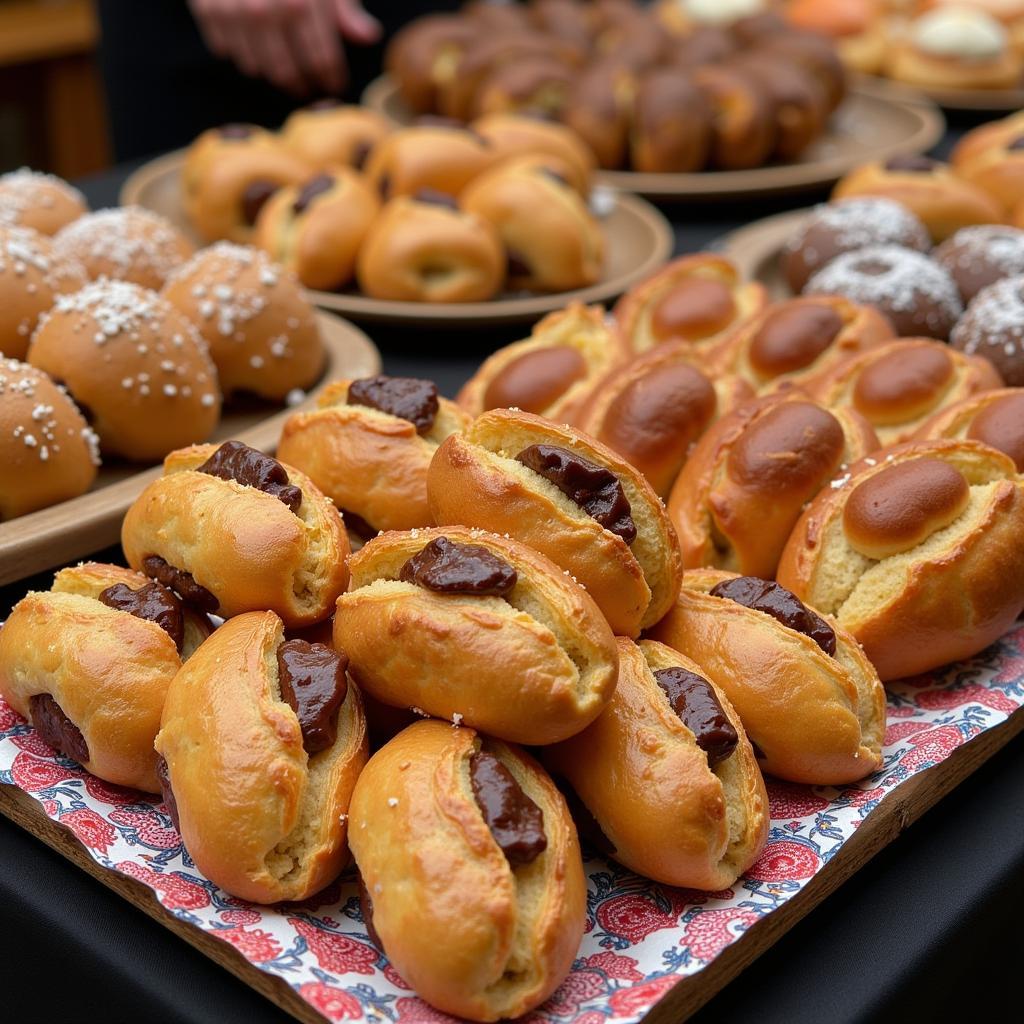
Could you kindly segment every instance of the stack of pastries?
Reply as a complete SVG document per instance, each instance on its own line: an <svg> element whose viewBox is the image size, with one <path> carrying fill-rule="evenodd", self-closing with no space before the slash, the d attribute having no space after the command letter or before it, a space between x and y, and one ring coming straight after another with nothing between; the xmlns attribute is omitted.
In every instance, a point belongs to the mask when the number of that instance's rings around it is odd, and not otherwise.
<svg viewBox="0 0 1024 1024"><path fill-rule="evenodd" d="M316 409L289 418L275 458L233 441L176 450L126 514L121 537L128 568L90 563L58 572L50 590L26 595L0 630L0 693L54 748L107 780L160 794L197 868L233 895L262 904L309 897L338 875L352 852L366 933L419 995L443 1011L483 1022L521 1015L541 1004L569 971L586 924L586 884L576 819L595 849L660 883L717 892L731 885L756 861L769 829L764 773L803 784L849 785L881 765L887 681L971 655L997 639L1024 610L1024 390L1004 387L993 364L926 338L899 338L884 313L844 297L809 295L773 304L721 257L699 254L678 259L622 299L612 315L577 305L543 319L529 337L491 355L451 402L428 380L382 376L333 382Z"/></svg>

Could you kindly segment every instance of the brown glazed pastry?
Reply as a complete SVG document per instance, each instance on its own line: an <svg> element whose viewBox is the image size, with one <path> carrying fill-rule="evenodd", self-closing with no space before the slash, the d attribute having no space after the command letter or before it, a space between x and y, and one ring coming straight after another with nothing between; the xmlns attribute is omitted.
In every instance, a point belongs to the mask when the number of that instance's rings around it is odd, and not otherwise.
<svg viewBox="0 0 1024 1024"><path fill-rule="evenodd" d="M506 269L506 257L497 232L490 223L473 214L461 210L450 196L422 191L413 196L399 196L386 203L365 237L357 259L357 279L361 290L370 297L395 301L444 303L485 301L494 297L502 286Z"/></svg>
<svg viewBox="0 0 1024 1024"><path fill-rule="evenodd" d="M352 676L364 691L388 705L411 708L515 742L545 744L567 738L588 725L606 705L614 689L619 662L612 632L592 598L554 563L521 542L460 525L380 534L350 558L351 585L338 599L334 630L335 645L349 653Z"/></svg>
<svg viewBox="0 0 1024 1024"><path fill-rule="evenodd" d="M765 163L775 149L777 137L775 106L773 100L756 78L737 67L706 65L693 70L693 82L703 91L712 111L711 163L720 170L738 170L758 167Z"/></svg>
<svg viewBox="0 0 1024 1024"><path fill-rule="evenodd" d="M61 178L24 168L0 175L0 225L32 229L44 235L53 235L89 210L84 195Z"/></svg>
<svg viewBox="0 0 1024 1024"><path fill-rule="evenodd" d="M586 52L592 46L594 34L599 29L600 16L591 4L583 3L578 0L533 0L528 9L528 15L535 27L540 31L564 40L582 52ZM496 5L484 4L493 9ZM515 9L515 5L508 5Z"/></svg>
<svg viewBox="0 0 1024 1024"><path fill-rule="evenodd" d="M508 409L485 412L460 434L453 434L438 448L427 475L429 506L437 524L462 523L516 538L540 551L583 585L617 634L633 636L659 620L674 600L681 571L677 541L659 497L639 472L609 448L569 426L557 424L528 413Z"/></svg>
<svg viewBox="0 0 1024 1024"><path fill-rule="evenodd" d="M936 248L932 257L948 271L956 283L965 307L985 287L1005 278L1024 274L1024 230L1005 225L976 225L959 231Z"/></svg>
<svg viewBox="0 0 1024 1024"><path fill-rule="evenodd" d="M260 250L222 241L202 250L170 278L162 296L197 326L216 365L221 389L227 397L242 391L281 402L294 390L312 387L322 372L325 356L315 312L292 274L275 264Z"/></svg>
<svg viewBox="0 0 1024 1024"><path fill-rule="evenodd" d="M100 438L104 452L144 463L160 459L175 447L207 439L218 421L221 403L216 371L205 343L193 324L158 294L126 281L101 279L72 294L58 296L53 310L43 318L33 337L28 361L65 385Z"/></svg>
<svg viewBox="0 0 1024 1024"><path fill-rule="evenodd" d="M1007 277L982 289L970 303L966 312L954 328L950 340L953 347L971 356L982 356L994 365L1004 383L1013 387L1024 386L1024 276Z"/></svg>
<svg viewBox="0 0 1024 1024"><path fill-rule="evenodd" d="M14 606L0 633L0 695L33 725L44 742L106 781L154 793L161 790L153 746L170 681L212 630L209 621L160 585L123 567L89 562L57 572L49 592L32 591Z"/></svg>
<svg viewBox="0 0 1024 1024"><path fill-rule="evenodd" d="M938 440L902 445L853 466L841 486L824 490L801 517L788 543L780 565L778 581L850 631L885 681L926 671L976 654L1010 628L1024 607L1024 483L1010 457L973 440Z"/></svg>
<svg viewBox="0 0 1024 1024"><path fill-rule="evenodd" d="M644 475L659 496L666 499L675 479L697 440L713 420L754 397L754 390L742 379L701 364L686 341L661 344L623 366L615 367L593 387L589 399L573 419L574 425L618 453Z"/></svg>
<svg viewBox="0 0 1024 1024"><path fill-rule="evenodd" d="M470 116L475 117L495 113L527 112L534 115L559 119L575 76L575 70L560 60L549 56L537 56L501 65L484 80L471 106Z"/></svg>
<svg viewBox="0 0 1024 1024"><path fill-rule="evenodd" d="M282 622L272 611L245 613L221 626L175 677L169 689L156 742L164 798L189 854L201 873L233 896L261 904L306 899L337 877L346 861L347 812L357 777L368 759L366 726L358 690L346 681L344 653L314 642L286 640Z"/></svg>
<svg viewBox="0 0 1024 1024"><path fill-rule="evenodd" d="M662 28L632 3L618 4L619 10L605 15L596 39L596 50L600 57L612 55L638 73L660 65L668 58L672 50L671 41Z"/></svg>
<svg viewBox="0 0 1024 1024"><path fill-rule="evenodd" d="M31 229L0 224L0 355L15 359L24 359L32 335L41 316L52 307L57 295L76 291L86 283L85 271L77 261L64 258L55 253L51 239Z"/></svg>
<svg viewBox="0 0 1024 1024"><path fill-rule="evenodd" d="M945 268L923 254L894 245L875 245L839 255L811 277L804 289L804 295L839 295L857 303L873 305L889 320L899 337L925 336L946 341L963 310L957 286Z"/></svg>
<svg viewBox="0 0 1024 1024"><path fill-rule="evenodd" d="M399 30L388 45L385 55L385 69L395 80L404 103L415 113L427 113L438 108L438 91L452 80L463 49L481 36L481 27L456 14L437 14L422 17L408 23Z"/></svg>
<svg viewBox="0 0 1024 1024"><path fill-rule="evenodd" d="M737 36L734 25L732 30L712 25L702 25L691 28L674 43L668 58L670 65L689 71L698 65L715 64L726 61L738 53L743 44Z"/></svg>
<svg viewBox="0 0 1024 1024"><path fill-rule="evenodd" d="M458 393L457 401L472 417L493 408L516 408L553 419L570 419L588 397L593 386L610 370L625 361L628 353L619 338L608 326L603 307L589 307L576 302L562 310L549 314L535 325L529 338L501 348L486 359Z"/></svg>
<svg viewBox="0 0 1024 1024"><path fill-rule="evenodd" d="M53 238L53 254L58 260L77 263L84 271L87 278L96 280L102 277L129 281L148 289L159 290L171 273L187 260L194 252L192 244L165 218L141 207L130 206L103 210L83 215L59 231Z"/></svg>
<svg viewBox="0 0 1024 1024"><path fill-rule="evenodd" d="M934 242L939 243L964 227L976 224L1000 222L1005 217L998 203L978 186L957 176L949 166L927 157L916 155L893 156L884 162L867 163L845 175L836 185L832 194L834 199L870 195L886 197L901 203L917 215L927 228Z"/></svg>
<svg viewBox="0 0 1024 1024"><path fill-rule="evenodd" d="M427 504L426 475L433 454L444 438L467 427L471 417L455 404L438 395L436 386L431 381L380 376L354 381L333 381L319 395L316 410L294 413L285 422L277 452L281 459L305 472L342 513L349 531L371 535L379 530L401 530L434 524Z"/></svg>
<svg viewBox="0 0 1024 1024"><path fill-rule="evenodd" d="M1024 472L1024 388L1004 388L982 392L944 409L925 422L915 433L912 439L922 441L943 438L965 439L979 441L1009 456L1014 462L1019 472Z"/></svg>
<svg viewBox="0 0 1024 1024"><path fill-rule="evenodd" d="M647 639L638 643L619 637L619 679L612 701L599 718L580 734L544 750L544 763L568 780L612 846L611 856L631 869L663 884L712 891L728 888L756 861L766 841L769 823L767 794L753 751L739 717L724 694L693 661L664 645Z"/></svg>
<svg viewBox="0 0 1024 1024"><path fill-rule="evenodd" d="M1024 118L1019 112L1001 120L984 124L965 134L953 149L951 163L957 175L981 188L998 202L1005 213L1010 214L1019 205L1024 176Z"/></svg>
<svg viewBox="0 0 1024 1024"><path fill-rule="evenodd" d="M840 296L808 296L774 303L736 331L722 349L722 366L749 382L755 390L773 390L794 386L812 390L817 380L851 357L891 339L894 332L887 318L872 306L859 305Z"/></svg>
<svg viewBox="0 0 1024 1024"><path fill-rule="evenodd" d="M509 288L546 292L567 291L588 286L598 281L604 268L605 239L599 223L569 181L567 165L548 156L530 156L504 162L479 177L465 189L460 198L461 208L491 224L498 233L507 255Z"/></svg>
<svg viewBox="0 0 1024 1024"><path fill-rule="evenodd" d="M327 617L349 577L345 562L350 546L340 515L306 475L235 440L219 445L199 445L173 452L164 460L163 475L149 485L129 508L122 525L121 540L129 565L173 589L204 610L227 618L247 611L269 609L278 613L288 627L309 625Z"/></svg>
<svg viewBox="0 0 1024 1024"><path fill-rule="evenodd" d="M846 72L833 44L817 33L791 31L775 32L758 39L758 50L780 56L787 61L810 72L822 87L825 93L829 112L833 112L845 97L847 89Z"/></svg>
<svg viewBox="0 0 1024 1024"><path fill-rule="evenodd" d="M636 79L632 70L613 56L592 63L576 75L567 95L562 112L562 120L592 151L601 167L607 169L619 169L625 164L627 156L633 95L636 87Z"/></svg>
<svg viewBox="0 0 1024 1024"><path fill-rule="evenodd" d="M773 579L781 552L804 506L846 466L878 448L878 439L865 418L849 407L830 412L793 389L746 404L721 419L699 440L673 486L668 508L687 569L711 566L747 575Z"/></svg>
<svg viewBox="0 0 1024 1024"><path fill-rule="evenodd" d="M998 388L1001 384L999 376L987 360L966 356L943 344L924 338L902 338L885 343L847 361L816 383L813 389L815 399L832 410L851 406L871 423L883 446L906 441L930 417L939 411L976 393Z"/></svg>
<svg viewBox="0 0 1024 1024"><path fill-rule="evenodd" d="M894 245L927 254L931 245L928 232L918 217L902 204L883 197L865 196L817 205L786 243L780 255L780 266L790 288L796 295L802 292L809 279L832 260L841 254L876 245Z"/></svg>
<svg viewBox="0 0 1024 1024"><path fill-rule="evenodd" d="M528 753L465 728L456 730L440 722L423 722L406 729L373 756L357 782L351 806L349 841L361 876L363 923L399 973L423 999L438 1009L476 1022L518 1017L540 1004L556 989L572 966L586 924L586 885L575 827L560 792Z"/></svg>
<svg viewBox="0 0 1024 1024"><path fill-rule="evenodd" d="M653 276L630 289L615 305L614 314L620 332L627 345L636 353L642 353L658 344L670 341L686 341L701 358L713 357L720 343L741 324L761 311L767 304L767 292L758 282L741 282L735 266L725 258L709 253L699 253L680 257L670 262Z"/></svg>
<svg viewBox="0 0 1024 1024"><path fill-rule="evenodd" d="M392 131L392 125L382 114L362 106L337 104L329 99L295 111L288 117L281 129L281 140L284 146L300 160L314 170L324 172L333 171L346 166L361 169L373 148Z"/></svg>
<svg viewBox="0 0 1024 1024"><path fill-rule="evenodd" d="M350 169L342 167L316 176L300 184L279 189L264 205L257 220L254 242L274 259L292 271L307 288L329 291L339 290L352 280L359 250L380 210L380 201L362 175Z"/></svg>
<svg viewBox="0 0 1024 1024"><path fill-rule="evenodd" d="M633 101L630 134L631 169L641 172L690 172L702 170L707 163L711 148L714 129L712 105L705 92L696 85L690 75L681 69L664 68L650 71L639 80Z"/></svg>
<svg viewBox="0 0 1024 1024"><path fill-rule="evenodd" d="M780 585L754 577L741 577L714 569L687 570L675 607L650 634L653 638L697 662L702 675L723 692L739 716L763 772L791 781L821 785L842 785L862 779L880 766L885 722L885 695L877 673L853 636L831 620L826 620Z"/></svg>

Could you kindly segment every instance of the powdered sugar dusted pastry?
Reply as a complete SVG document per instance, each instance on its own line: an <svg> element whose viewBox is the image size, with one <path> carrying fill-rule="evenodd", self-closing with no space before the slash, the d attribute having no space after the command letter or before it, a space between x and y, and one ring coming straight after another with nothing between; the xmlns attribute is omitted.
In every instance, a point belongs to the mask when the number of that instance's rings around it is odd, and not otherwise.
<svg viewBox="0 0 1024 1024"><path fill-rule="evenodd" d="M961 230L941 244L933 253L933 258L949 272L958 286L964 305L969 304L978 292L999 280L1024 274L1024 230L1005 225L975 225Z"/></svg>
<svg viewBox="0 0 1024 1024"><path fill-rule="evenodd" d="M953 330L950 343L965 354L983 356L993 364L1006 384L1012 386L1024 386L1024 275L1003 279L981 290L971 302L965 314Z"/></svg>
<svg viewBox="0 0 1024 1024"><path fill-rule="evenodd" d="M21 168L0 176L0 224L30 228L46 235L54 235L62 228L88 211L88 206L82 193L60 178L52 175Z"/></svg>

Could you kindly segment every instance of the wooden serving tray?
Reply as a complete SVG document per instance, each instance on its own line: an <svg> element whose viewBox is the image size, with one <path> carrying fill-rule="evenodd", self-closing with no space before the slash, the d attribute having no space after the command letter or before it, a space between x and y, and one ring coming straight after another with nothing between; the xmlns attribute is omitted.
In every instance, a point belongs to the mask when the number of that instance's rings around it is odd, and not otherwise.
<svg viewBox="0 0 1024 1024"><path fill-rule="evenodd" d="M102 466L92 489L82 496L0 524L0 586L98 551L117 542L124 513L143 488L160 475L160 466L146 469L136 464L116 462ZM283 423L293 411L315 407L317 396L330 379L373 375L381 370L380 354L368 337L352 324L324 312L317 315L328 361L322 378L299 405L285 408L273 403L258 403L226 409L211 439L217 441L235 438L269 453L275 451Z"/></svg>
<svg viewBox="0 0 1024 1024"><path fill-rule="evenodd" d="M961 89L937 86L913 85L877 76L862 74L851 74L858 90L889 98L901 103L934 103L946 110L958 112L997 113L1010 114L1024 107L1024 86L1012 89Z"/></svg>

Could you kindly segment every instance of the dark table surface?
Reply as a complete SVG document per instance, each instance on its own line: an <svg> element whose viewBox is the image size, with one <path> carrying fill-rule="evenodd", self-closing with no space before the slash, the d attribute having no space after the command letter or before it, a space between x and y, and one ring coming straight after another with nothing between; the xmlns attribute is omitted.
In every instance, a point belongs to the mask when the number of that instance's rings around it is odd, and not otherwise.
<svg viewBox="0 0 1024 1024"><path fill-rule="evenodd" d="M1018 737L808 916L692 1019L703 1024L720 1021L767 1024L941 1021L999 1011L1014 1003L1019 919L1024 912L1024 737ZM270 1023L291 1019L224 970L8 820L0 817L0 972L6 1020L19 1023L164 1021L168 1024ZM519 331L397 331L373 327L369 331L382 352L386 373L433 377L450 396L490 350L519 336ZM666 208L675 228L678 252L697 251L745 222L822 198L804 195L781 200ZM94 207L116 204L120 184L133 167L128 165L80 183ZM30 584L0 589L0 615ZM944 156L963 126L954 126L935 152Z"/></svg>

